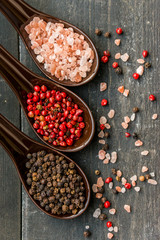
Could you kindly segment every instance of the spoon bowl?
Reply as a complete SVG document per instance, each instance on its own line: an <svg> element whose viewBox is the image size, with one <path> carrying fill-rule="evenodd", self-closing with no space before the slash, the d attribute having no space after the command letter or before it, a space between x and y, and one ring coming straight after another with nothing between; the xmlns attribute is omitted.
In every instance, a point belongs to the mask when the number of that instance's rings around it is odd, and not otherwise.
<svg viewBox="0 0 160 240"><path fill-rule="evenodd" d="M74 86L79 86L84 84L92 80L95 76L98 70L99 66L99 59L97 51L93 43L89 37L82 31L80 29L69 23L60 19L41 12L33 8L23 1L19 0L1 0L0 3L0 10L7 18L15 28L21 37L28 51L36 64L45 75L52 80L62 85L71 87ZM61 81L57 78L46 71L42 63L39 63L36 57L37 56L31 48L31 42L27 33L24 28L25 28L25 26L31 22L34 17L40 17L38 18L43 19L47 22L57 23L61 23L64 24L65 28L69 28L69 27L73 28L74 32L84 36L85 41L89 44L89 47L93 50L94 54L94 60L90 72L88 72L86 77L82 79L82 81L78 83L67 80Z"/></svg>
<svg viewBox="0 0 160 240"><path fill-rule="evenodd" d="M85 102L77 95L64 87L57 84L47 79L41 77L35 74L28 69L7 52L0 44L0 74L6 81L15 93L24 111L26 117L29 123L36 134L44 143L53 148L59 151L68 152L75 152L81 150L89 144L94 136L95 128L94 120L91 112L89 108ZM50 89L52 89L65 92L72 98L74 102L78 104L80 108L84 111L84 121L86 126L83 130L83 133L79 140L75 141L75 143L71 146L64 147L60 146L54 146L44 141L40 134L33 128L34 119L28 117L27 102L26 103L27 97L27 93L34 91L34 85L41 85L39 86L46 85Z"/></svg>
<svg viewBox="0 0 160 240"><path fill-rule="evenodd" d="M42 211L48 215L55 218L64 219L72 219L77 217L81 215L87 208L89 204L90 198L90 188L89 183L86 176L82 170L73 160L61 153L49 147L37 142L33 140L23 133L21 132L3 116L0 113L0 142L1 144L4 148L11 158L17 170L20 179L27 193L36 206ZM38 201L34 200L30 194L29 193L29 187L26 182L27 176L27 169L25 166L25 164L28 160L26 156L29 152L30 153L36 152L44 150L48 153L52 153L61 156L65 157L65 158L69 163L72 162L75 164L78 173L83 179L84 185L85 183L85 188L86 200L84 208L79 211L76 215L71 214L59 215L55 215L48 212L43 208L40 206Z"/></svg>

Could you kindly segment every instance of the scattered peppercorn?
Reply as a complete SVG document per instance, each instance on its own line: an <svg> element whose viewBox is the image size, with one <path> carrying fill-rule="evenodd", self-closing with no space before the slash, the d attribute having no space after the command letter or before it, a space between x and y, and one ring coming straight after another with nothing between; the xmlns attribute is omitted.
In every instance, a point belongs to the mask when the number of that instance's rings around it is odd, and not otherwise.
<svg viewBox="0 0 160 240"><path fill-rule="evenodd" d="M107 198L106 197L102 197L101 200L102 203L104 204L107 200Z"/></svg>
<svg viewBox="0 0 160 240"><path fill-rule="evenodd" d="M134 132L132 135L132 136L134 139L138 139L138 137L137 133Z"/></svg>
<svg viewBox="0 0 160 240"><path fill-rule="evenodd" d="M150 68L151 66L152 65L148 62L145 63L145 68Z"/></svg>
<svg viewBox="0 0 160 240"><path fill-rule="evenodd" d="M105 129L105 125L104 124L100 124L100 129L103 130Z"/></svg>
<svg viewBox="0 0 160 240"><path fill-rule="evenodd" d="M99 215L99 219L102 221L106 220L107 216L107 215L103 213Z"/></svg>
<svg viewBox="0 0 160 240"><path fill-rule="evenodd" d="M106 144L101 148L105 151L109 149L109 146L110 145Z"/></svg>
<svg viewBox="0 0 160 240"><path fill-rule="evenodd" d="M117 28L116 31L117 34L122 34L123 32L122 28Z"/></svg>
<svg viewBox="0 0 160 240"><path fill-rule="evenodd" d="M116 175L117 174L117 170L113 168L114 169L111 169L113 175Z"/></svg>
<svg viewBox="0 0 160 240"><path fill-rule="evenodd" d="M105 209L106 208L109 208L111 205L112 204L108 201L107 200L104 204Z"/></svg>
<svg viewBox="0 0 160 240"><path fill-rule="evenodd" d="M110 133L109 132L105 132L104 135L104 137L108 138L110 135Z"/></svg>
<svg viewBox="0 0 160 240"><path fill-rule="evenodd" d="M144 176L140 176L139 179L139 180L143 182L144 180L145 182L145 177Z"/></svg>
<svg viewBox="0 0 160 240"><path fill-rule="evenodd" d="M130 183L126 183L125 186L126 189L130 189L132 187Z"/></svg>
<svg viewBox="0 0 160 240"><path fill-rule="evenodd" d="M149 97L150 102L151 101L155 101L156 100L155 96L151 94Z"/></svg>
<svg viewBox="0 0 160 240"><path fill-rule="evenodd" d="M99 170L95 170L95 175L100 175L101 172Z"/></svg>
<svg viewBox="0 0 160 240"><path fill-rule="evenodd" d="M115 73L119 75L122 74L122 69L119 67L118 66L115 70Z"/></svg>
<svg viewBox="0 0 160 240"><path fill-rule="evenodd" d="M103 99L101 102L102 107L103 106L106 106L108 102L106 99Z"/></svg>
<svg viewBox="0 0 160 240"><path fill-rule="evenodd" d="M106 56L102 56L101 58L101 62L106 63L108 62L109 58Z"/></svg>
<svg viewBox="0 0 160 240"><path fill-rule="evenodd" d="M118 176L116 176L116 180L120 182L121 180L122 179Z"/></svg>
<svg viewBox="0 0 160 240"><path fill-rule="evenodd" d="M105 183L109 184L109 183L113 181L114 180L110 177L108 177L105 181Z"/></svg>
<svg viewBox="0 0 160 240"><path fill-rule="evenodd" d="M150 174L146 174L145 176L145 180L146 178L147 180L151 178Z"/></svg>
<svg viewBox="0 0 160 240"><path fill-rule="evenodd" d="M138 73L134 73L133 76L133 77L135 80L139 79L140 75Z"/></svg>
<svg viewBox="0 0 160 240"><path fill-rule="evenodd" d="M115 189L112 190L113 194L118 194L117 190Z"/></svg>
<svg viewBox="0 0 160 240"><path fill-rule="evenodd" d="M103 55L109 57L110 56L110 52L107 50L106 49L103 53Z"/></svg>
<svg viewBox="0 0 160 240"><path fill-rule="evenodd" d="M148 55L148 51L146 50L145 49L142 53L142 54L145 59Z"/></svg>
<svg viewBox="0 0 160 240"><path fill-rule="evenodd" d="M113 62L112 66L113 68L117 68L119 66L117 62Z"/></svg>
<svg viewBox="0 0 160 240"><path fill-rule="evenodd" d="M99 36L103 33L102 32L100 29L96 28L95 30L95 34L98 36Z"/></svg>
<svg viewBox="0 0 160 240"><path fill-rule="evenodd" d="M83 234L85 238L89 237L91 234L92 233L88 230L85 230Z"/></svg>
<svg viewBox="0 0 160 240"><path fill-rule="evenodd" d="M131 136L131 134L127 132L126 131L125 135L127 138Z"/></svg>
<svg viewBox="0 0 160 240"><path fill-rule="evenodd" d="M112 227L112 222L110 221L109 220L106 224L108 228Z"/></svg>
<svg viewBox="0 0 160 240"><path fill-rule="evenodd" d="M134 114L135 113L139 112L139 108L138 107L134 107L132 110Z"/></svg>
<svg viewBox="0 0 160 240"><path fill-rule="evenodd" d="M109 38L111 37L111 33L109 32L105 32L104 35L104 37Z"/></svg>

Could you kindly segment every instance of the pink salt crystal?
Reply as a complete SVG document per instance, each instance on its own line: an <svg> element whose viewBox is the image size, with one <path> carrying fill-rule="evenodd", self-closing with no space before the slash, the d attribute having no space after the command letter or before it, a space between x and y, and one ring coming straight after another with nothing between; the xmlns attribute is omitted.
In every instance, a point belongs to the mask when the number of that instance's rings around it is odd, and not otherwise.
<svg viewBox="0 0 160 240"><path fill-rule="evenodd" d="M158 118L158 114L153 114L152 117L153 120L156 120Z"/></svg>
<svg viewBox="0 0 160 240"><path fill-rule="evenodd" d="M103 195L100 193L96 193L96 198L98 199L102 198Z"/></svg>
<svg viewBox="0 0 160 240"><path fill-rule="evenodd" d="M126 188L124 186L123 188L122 186L121 193L125 193L126 192Z"/></svg>
<svg viewBox="0 0 160 240"><path fill-rule="evenodd" d="M112 152L111 154L111 158L110 162L113 163L115 163L117 160L117 152Z"/></svg>
<svg viewBox="0 0 160 240"><path fill-rule="evenodd" d="M137 59L137 62L140 64L144 64L145 63L144 59Z"/></svg>
<svg viewBox="0 0 160 240"><path fill-rule="evenodd" d="M149 183L153 185L157 185L157 181L153 179L148 179L148 183Z"/></svg>
<svg viewBox="0 0 160 240"><path fill-rule="evenodd" d="M122 176L122 172L119 170L117 170L117 176L120 177Z"/></svg>
<svg viewBox="0 0 160 240"><path fill-rule="evenodd" d="M115 114L115 110L111 109L108 114L108 116L109 118L113 118Z"/></svg>
<svg viewBox="0 0 160 240"><path fill-rule="evenodd" d="M133 121L134 121L136 116L134 112L131 116L130 120Z"/></svg>
<svg viewBox="0 0 160 240"><path fill-rule="evenodd" d="M133 189L137 192L141 191L140 190L140 187L138 186Z"/></svg>
<svg viewBox="0 0 160 240"><path fill-rule="evenodd" d="M128 124L130 122L130 118L127 116L124 117L124 122Z"/></svg>
<svg viewBox="0 0 160 240"><path fill-rule="evenodd" d="M121 125L124 129L127 129L128 128L128 124L124 122L122 122Z"/></svg>
<svg viewBox="0 0 160 240"><path fill-rule="evenodd" d="M111 128L110 124L106 123L105 126L106 129L110 129Z"/></svg>
<svg viewBox="0 0 160 240"><path fill-rule="evenodd" d="M127 181L123 176L121 180L123 186L124 185L128 182Z"/></svg>
<svg viewBox="0 0 160 240"><path fill-rule="evenodd" d="M121 190L121 187L117 186L115 187L117 188L115 188L117 192L119 192L120 194Z"/></svg>
<svg viewBox="0 0 160 240"><path fill-rule="evenodd" d="M143 156L147 156L149 153L149 151L145 150L141 152L142 157Z"/></svg>
<svg viewBox="0 0 160 240"><path fill-rule="evenodd" d="M127 89L125 89L123 93L124 96L127 97L128 97L129 93L129 90Z"/></svg>
<svg viewBox="0 0 160 240"><path fill-rule="evenodd" d="M98 190L97 184L93 184L92 186L92 190L95 194L96 192L97 194Z"/></svg>
<svg viewBox="0 0 160 240"><path fill-rule="evenodd" d="M148 171L148 168L145 166L143 166L141 172L142 170L142 174L143 173Z"/></svg>
<svg viewBox="0 0 160 240"><path fill-rule="evenodd" d="M106 152L104 150L100 150L98 154L100 160L103 160L105 157Z"/></svg>
<svg viewBox="0 0 160 240"><path fill-rule="evenodd" d="M121 59L123 62L127 62L129 58L129 56L126 52L125 54L121 55Z"/></svg>
<svg viewBox="0 0 160 240"><path fill-rule="evenodd" d="M103 181L102 177L99 177L97 180L97 185L98 187L102 187L104 185L104 181Z"/></svg>
<svg viewBox="0 0 160 240"><path fill-rule="evenodd" d="M119 39L115 39L115 41L114 41L117 46L119 46L121 42L121 40Z"/></svg>
<svg viewBox="0 0 160 240"><path fill-rule="evenodd" d="M107 83L103 82L101 82L100 85L100 91L105 91L107 88Z"/></svg>
<svg viewBox="0 0 160 240"><path fill-rule="evenodd" d="M130 205L124 205L124 209L129 213L131 212L131 208Z"/></svg>
<svg viewBox="0 0 160 240"><path fill-rule="evenodd" d="M109 153L107 153L106 156L106 158L110 160L110 158L111 158Z"/></svg>
<svg viewBox="0 0 160 240"><path fill-rule="evenodd" d="M115 59L117 59L117 60L121 58L121 54L120 53L116 53L115 55Z"/></svg>
<svg viewBox="0 0 160 240"><path fill-rule="evenodd" d="M114 215L116 213L116 209L112 208L113 209L109 209L109 213L112 215Z"/></svg>
<svg viewBox="0 0 160 240"><path fill-rule="evenodd" d="M111 239L115 236L111 233L108 233L107 235L108 239Z"/></svg>
<svg viewBox="0 0 160 240"><path fill-rule="evenodd" d="M98 135L99 138L103 138L104 137L104 133L103 130L101 130Z"/></svg>
<svg viewBox="0 0 160 240"><path fill-rule="evenodd" d="M135 146L139 147L143 145L143 142L141 140L137 140L135 143Z"/></svg>
<svg viewBox="0 0 160 240"><path fill-rule="evenodd" d="M136 182L134 181L132 181L132 186L135 187L136 186Z"/></svg>
<svg viewBox="0 0 160 240"><path fill-rule="evenodd" d="M105 144L105 140L99 140L100 145L101 144Z"/></svg>
<svg viewBox="0 0 160 240"><path fill-rule="evenodd" d="M131 177L130 180L133 181L137 181L137 175L135 175Z"/></svg>
<svg viewBox="0 0 160 240"><path fill-rule="evenodd" d="M103 160L104 165L105 164L108 164L109 162L109 158L108 160L107 158Z"/></svg>
<svg viewBox="0 0 160 240"><path fill-rule="evenodd" d="M114 228L114 232L118 233L116 232L118 232L118 227L116 225Z"/></svg>
<svg viewBox="0 0 160 240"><path fill-rule="evenodd" d="M144 71L144 67L143 66L139 66L136 71L136 73L137 73L141 76L142 76Z"/></svg>
<svg viewBox="0 0 160 240"><path fill-rule="evenodd" d="M94 211L93 216L94 218L98 218L101 213L101 212L100 208L98 208Z"/></svg>
<svg viewBox="0 0 160 240"><path fill-rule="evenodd" d="M102 124L105 124L107 121L106 117L102 116L99 121L101 125Z"/></svg>
<svg viewBox="0 0 160 240"><path fill-rule="evenodd" d="M39 61L38 62L42 63L44 59L41 55L39 55L35 58Z"/></svg>

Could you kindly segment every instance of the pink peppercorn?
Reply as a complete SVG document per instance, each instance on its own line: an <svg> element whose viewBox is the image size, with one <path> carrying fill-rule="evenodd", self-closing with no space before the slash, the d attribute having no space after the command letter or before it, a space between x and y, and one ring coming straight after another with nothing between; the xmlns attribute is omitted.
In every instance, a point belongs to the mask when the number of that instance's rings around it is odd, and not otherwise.
<svg viewBox="0 0 160 240"><path fill-rule="evenodd" d="M150 101L155 101L156 99L154 95L150 95L149 98Z"/></svg>
<svg viewBox="0 0 160 240"><path fill-rule="evenodd" d="M146 50L145 49L142 53L142 54L145 59L148 55L148 51Z"/></svg>

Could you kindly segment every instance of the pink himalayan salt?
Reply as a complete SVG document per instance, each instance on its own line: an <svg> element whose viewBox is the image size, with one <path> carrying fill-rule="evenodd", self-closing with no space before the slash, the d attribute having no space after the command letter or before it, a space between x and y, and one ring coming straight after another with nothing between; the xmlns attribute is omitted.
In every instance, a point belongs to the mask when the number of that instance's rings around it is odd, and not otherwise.
<svg viewBox="0 0 160 240"><path fill-rule="evenodd" d="M115 39L115 41L114 41L117 46L119 46L121 42L121 40L119 39Z"/></svg>
<svg viewBox="0 0 160 240"><path fill-rule="evenodd" d="M124 122L122 122L121 125L124 129L127 129L128 128L128 124Z"/></svg>
<svg viewBox="0 0 160 240"><path fill-rule="evenodd" d="M102 116L99 121L101 125L102 124L106 124L107 120L106 117Z"/></svg>
<svg viewBox="0 0 160 240"><path fill-rule="evenodd" d="M100 85L100 91L105 91L107 88L107 83L103 82L101 82Z"/></svg>
<svg viewBox="0 0 160 240"><path fill-rule="evenodd" d="M104 185L104 181L103 181L102 177L99 177L97 180L97 185L98 187L102 187Z"/></svg>
<svg viewBox="0 0 160 240"><path fill-rule="evenodd" d="M148 182L149 183L153 185L157 185L157 181L153 179L149 179Z"/></svg>
<svg viewBox="0 0 160 240"><path fill-rule="evenodd" d="M99 143L104 145L105 144L105 140L101 139L103 140L99 140Z"/></svg>
<svg viewBox="0 0 160 240"><path fill-rule="evenodd" d="M115 110L111 109L108 114L108 116L109 118L113 118L115 114Z"/></svg>
<svg viewBox="0 0 160 240"><path fill-rule="evenodd" d="M148 171L148 167L144 166L143 165L141 172L142 170L142 174L143 173Z"/></svg>
<svg viewBox="0 0 160 240"><path fill-rule="evenodd" d="M104 160L106 153L104 150L100 150L98 154L98 156L100 160Z"/></svg>
<svg viewBox="0 0 160 240"><path fill-rule="evenodd" d="M93 50L89 47L88 43L84 40L84 36L74 32L72 28L65 28L64 24L58 23L46 22L38 17L34 17L32 21L27 25L26 25L25 29L28 34L31 41L31 48L37 56L37 61L42 64L45 70L62 81L65 80L69 80L73 82L79 82L87 76L87 72L90 72L93 62L94 58L94 54Z"/></svg>
<svg viewBox="0 0 160 240"><path fill-rule="evenodd" d="M138 139L135 143L135 146L139 147L143 145L143 142L139 140Z"/></svg>
<svg viewBox="0 0 160 240"><path fill-rule="evenodd" d="M121 55L121 59L123 62L127 62L129 58L129 56L126 52L125 54Z"/></svg>
<svg viewBox="0 0 160 240"><path fill-rule="evenodd" d="M111 239L115 236L111 233L108 233L107 235L108 239Z"/></svg>
<svg viewBox="0 0 160 240"><path fill-rule="evenodd" d="M121 58L121 54L120 53L116 53L115 55L115 59L120 59Z"/></svg>
<svg viewBox="0 0 160 240"><path fill-rule="evenodd" d="M116 213L116 209L112 208L113 209L109 209L109 213L112 215L114 215Z"/></svg>
<svg viewBox="0 0 160 240"><path fill-rule="evenodd" d="M108 164L110 160L106 158L106 159L103 160L104 165L105 164Z"/></svg>
<svg viewBox="0 0 160 240"><path fill-rule="evenodd" d="M143 66L139 66L136 70L136 74L137 73L141 76L142 76L144 71L144 67Z"/></svg>
<svg viewBox="0 0 160 240"><path fill-rule="evenodd" d="M130 118L127 116L124 117L124 122L128 124L130 122Z"/></svg>
<svg viewBox="0 0 160 240"><path fill-rule="evenodd" d="M144 64L145 63L144 59L137 59L137 62L140 64Z"/></svg>
<svg viewBox="0 0 160 240"><path fill-rule="evenodd" d="M122 176L122 172L119 170L117 170L117 176L120 177Z"/></svg>
<svg viewBox="0 0 160 240"><path fill-rule="evenodd" d="M123 93L124 96L127 97L128 97L129 93L129 90L127 89L125 89Z"/></svg>
<svg viewBox="0 0 160 240"><path fill-rule="evenodd" d="M129 213L131 212L131 208L130 205L124 205L124 209Z"/></svg>
<svg viewBox="0 0 160 240"><path fill-rule="evenodd" d="M110 124L106 123L105 126L106 129L110 129L111 128Z"/></svg>
<svg viewBox="0 0 160 240"><path fill-rule="evenodd" d="M99 138L103 138L104 136L104 132L105 131L101 130L98 135Z"/></svg>
<svg viewBox="0 0 160 240"><path fill-rule="evenodd" d="M156 120L158 118L158 114L153 114L152 117L153 120Z"/></svg>

